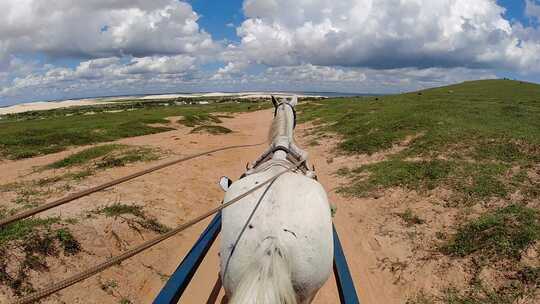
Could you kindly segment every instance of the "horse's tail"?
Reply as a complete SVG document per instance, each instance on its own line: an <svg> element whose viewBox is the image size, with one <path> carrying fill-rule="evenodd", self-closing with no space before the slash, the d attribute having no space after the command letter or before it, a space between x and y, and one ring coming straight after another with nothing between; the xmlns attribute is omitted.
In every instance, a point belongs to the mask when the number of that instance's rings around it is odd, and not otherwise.
<svg viewBox="0 0 540 304"><path fill-rule="evenodd" d="M253 259L253 262L248 266L244 272L240 282L233 294L230 304L297 304L296 296L291 279L291 267L286 250L276 238L267 238L262 242Z"/></svg>

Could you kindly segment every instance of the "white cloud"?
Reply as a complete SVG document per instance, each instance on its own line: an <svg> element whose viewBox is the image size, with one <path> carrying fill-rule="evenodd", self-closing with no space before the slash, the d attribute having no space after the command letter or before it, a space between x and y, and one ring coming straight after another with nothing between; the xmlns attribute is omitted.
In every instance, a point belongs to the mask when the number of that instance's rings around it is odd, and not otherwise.
<svg viewBox="0 0 540 304"><path fill-rule="evenodd" d="M534 0L525 0L526 4L525 13L526 15L539 21L540 21L540 3L539 3Z"/></svg>
<svg viewBox="0 0 540 304"><path fill-rule="evenodd" d="M213 77L213 84L228 90L251 90L255 89L262 90L309 91L322 91L362 93L394 93L450 84L470 80L497 78L495 74L489 70L461 68L429 68L425 69L413 68L388 69L384 70L377 69L350 67L339 67L317 66L310 64L302 65L273 67L269 67L259 73L240 73L223 77Z"/></svg>
<svg viewBox="0 0 540 304"><path fill-rule="evenodd" d="M103 92L109 92L114 91L126 94L131 90L140 91L141 88L150 89L155 85L155 89L174 89L177 85L193 81L198 76L195 67L195 58L184 55L174 56L154 56L137 58L132 56L130 59L117 57L95 59L84 61L74 68L68 68L49 66L41 68L23 76L15 77L11 83L0 91L0 96L8 96L15 97L30 94L44 98L59 92L77 94L84 92Z"/></svg>
<svg viewBox="0 0 540 304"><path fill-rule="evenodd" d="M244 0L244 11L248 19L237 29L244 55L251 61L273 66L306 64L333 66L359 66L386 69L409 67L427 68L434 67L507 68L540 68L539 41L520 41L509 22L502 17L504 9L491 0L401 0L346 0L342 1L324 0Z"/></svg>
<svg viewBox="0 0 540 304"><path fill-rule="evenodd" d="M249 63L245 61L237 61L235 62L230 62L225 66L221 68L219 68L217 72L213 75L211 79L214 80L225 79L230 78L233 76L238 76L242 74L243 74L244 70L249 66Z"/></svg>
<svg viewBox="0 0 540 304"><path fill-rule="evenodd" d="M53 0L49 1L33 0L1 0L0 7L2 14L0 21L0 60L8 54L17 55L38 52L54 57L74 56L79 57L98 57L131 55L141 57L159 54L179 54L205 52L216 47L209 34L201 30L197 24L198 16L187 3L175 0L138 1L124 0L109 1L103 0Z"/></svg>
<svg viewBox="0 0 540 304"><path fill-rule="evenodd" d="M266 76L275 79L282 79L285 81L303 82L307 83L315 81L316 82L362 82L366 80L366 75L360 69L351 69L345 70L345 69L323 66L315 66L311 64L305 64L307 65L278 67L270 67L265 71Z"/></svg>

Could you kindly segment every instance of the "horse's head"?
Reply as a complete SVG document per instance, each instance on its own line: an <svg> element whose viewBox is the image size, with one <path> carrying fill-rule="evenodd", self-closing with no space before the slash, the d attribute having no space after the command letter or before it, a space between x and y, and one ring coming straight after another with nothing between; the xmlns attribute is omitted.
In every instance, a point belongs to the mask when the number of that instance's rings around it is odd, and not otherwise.
<svg viewBox="0 0 540 304"><path fill-rule="evenodd" d="M296 112L295 107L298 103L298 99L296 95L294 95L290 97L285 97L278 99L280 100L276 99L272 94L271 96L272 102L274 106L274 118L277 114L279 109L282 108L282 109L287 107L285 106L289 106L292 112L293 116L293 129L295 128L296 124Z"/></svg>
<svg viewBox="0 0 540 304"><path fill-rule="evenodd" d="M294 95L290 97L284 97L279 99L281 100L276 99L272 94L271 99L272 97L272 102L276 110L277 110L278 107L283 104L287 104L294 108L297 104L298 103L298 99L296 95Z"/></svg>

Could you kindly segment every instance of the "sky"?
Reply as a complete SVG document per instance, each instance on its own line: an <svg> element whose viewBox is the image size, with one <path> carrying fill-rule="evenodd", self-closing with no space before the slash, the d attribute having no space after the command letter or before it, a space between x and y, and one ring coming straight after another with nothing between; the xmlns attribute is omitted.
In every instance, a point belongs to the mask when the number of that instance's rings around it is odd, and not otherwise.
<svg viewBox="0 0 540 304"><path fill-rule="evenodd" d="M505 77L540 83L540 0L239 0L186 0L1 0L0 7L0 106L33 101L121 95L213 91L296 91L362 93L397 93L469 80Z"/></svg>

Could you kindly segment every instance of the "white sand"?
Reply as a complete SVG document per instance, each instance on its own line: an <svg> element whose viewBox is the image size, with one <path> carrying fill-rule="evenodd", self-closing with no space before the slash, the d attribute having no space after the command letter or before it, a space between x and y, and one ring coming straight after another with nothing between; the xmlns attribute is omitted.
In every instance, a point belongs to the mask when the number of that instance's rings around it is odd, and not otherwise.
<svg viewBox="0 0 540 304"><path fill-rule="evenodd" d="M287 96L291 94L276 92L241 92L235 93L214 92L210 93L178 94L169 94L138 96L123 96L107 98L93 98L74 100L69 100L49 102L36 102L26 103L0 108L0 115L19 113L30 111L39 111L78 106L100 105L113 103L113 101L126 100L142 100L161 99L166 100L180 97L185 98L216 97L225 97L236 96L243 99L256 98L270 98L271 95L280 96ZM318 97L322 98L324 96L300 95L296 95L299 97Z"/></svg>
<svg viewBox="0 0 540 304"><path fill-rule="evenodd" d="M0 115L9 114L20 113L30 111L37 111L54 109L70 107L75 106L86 106L91 105L111 103L112 102L107 102L101 101L94 99L86 99L82 100L69 100L54 102L36 102L19 104L11 106L0 108Z"/></svg>

